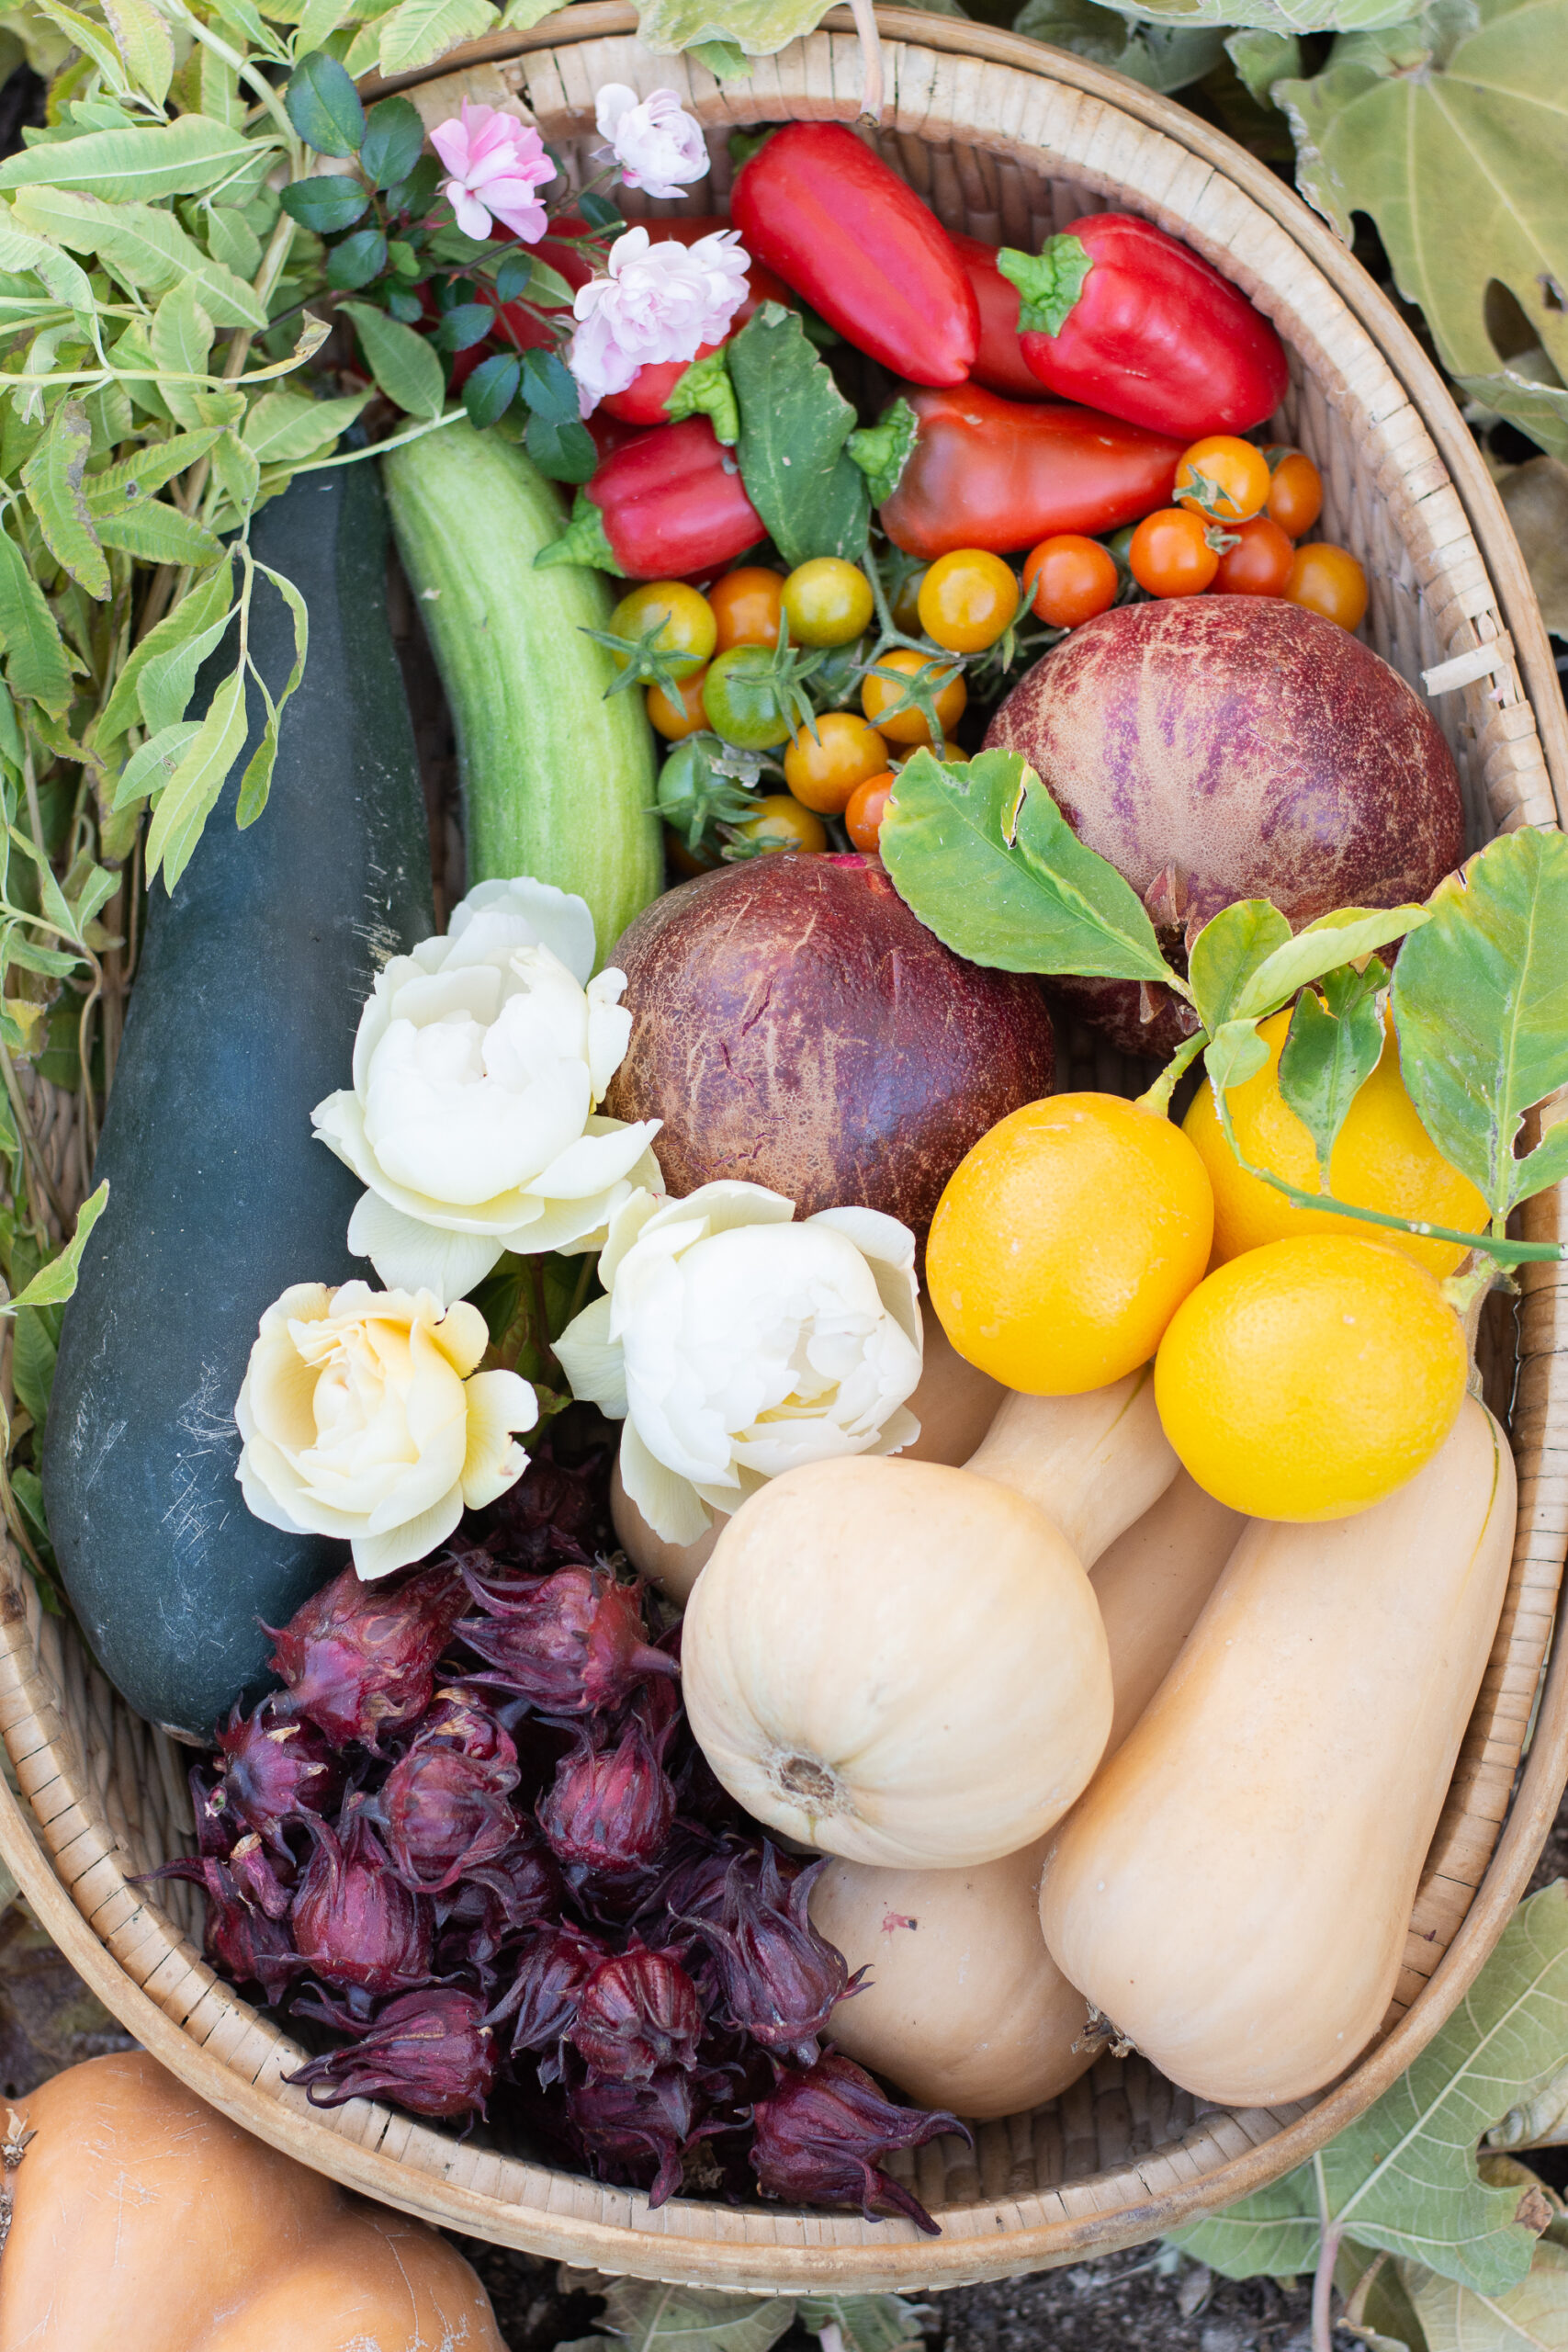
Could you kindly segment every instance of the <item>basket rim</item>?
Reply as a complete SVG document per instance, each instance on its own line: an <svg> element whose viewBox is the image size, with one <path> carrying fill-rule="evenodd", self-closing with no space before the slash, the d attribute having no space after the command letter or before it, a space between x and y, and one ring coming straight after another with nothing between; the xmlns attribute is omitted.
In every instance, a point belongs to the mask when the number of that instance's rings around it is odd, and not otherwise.
<svg viewBox="0 0 1568 2352"><path fill-rule="evenodd" d="M880 32L913 47L981 59L1076 88L1156 130L1230 178L1298 243L1376 343L1417 409L1443 460L1497 594L1546 762L1560 825L1568 828L1568 713L1540 605L1497 487L1441 375L1393 304L1318 213L1247 149L1170 99L1127 77L1062 49L985 24L897 6L878 5L872 11ZM494 32L460 45L428 66L384 78L374 72L360 78L358 88L367 99L427 85L473 65L498 63L544 51L638 31L633 0L574 0L525 30ZM852 7L839 4L819 19L818 32L855 33Z"/></svg>

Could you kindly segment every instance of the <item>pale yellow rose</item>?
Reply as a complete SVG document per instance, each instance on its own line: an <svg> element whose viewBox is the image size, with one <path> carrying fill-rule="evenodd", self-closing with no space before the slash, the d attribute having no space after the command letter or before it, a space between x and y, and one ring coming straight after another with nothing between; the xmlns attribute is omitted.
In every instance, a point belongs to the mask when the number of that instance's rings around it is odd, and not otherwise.
<svg viewBox="0 0 1568 2352"><path fill-rule="evenodd" d="M431 1292L377 1291L353 1281L334 1290L317 1283L292 1286L264 1314L234 1413L243 1443L236 1474L251 1512L278 1529L348 1539L360 1578L378 1578L429 1555L453 1532L462 1511L494 1500L519 1478L529 1459L512 1435L535 1426L538 1407L533 1387L514 1372L476 1372L489 1339L484 1317L466 1301L445 1308Z"/></svg>

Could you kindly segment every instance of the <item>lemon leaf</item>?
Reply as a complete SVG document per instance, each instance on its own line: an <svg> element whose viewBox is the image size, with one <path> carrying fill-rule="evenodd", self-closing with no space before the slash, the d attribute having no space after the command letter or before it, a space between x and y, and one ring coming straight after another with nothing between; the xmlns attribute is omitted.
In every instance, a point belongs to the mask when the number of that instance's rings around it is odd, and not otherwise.
<svg viewBox="0 0 1568 2352"><path fill-rule="evenodd" d="M1387 967L1374 956L1361 972L1348 965L1324 977L1322 998L1310 987L1298 999L1280 1057L1279 1081L1281 1098L1312 1135L1322 1191L1327 1192L1333 1148L1357 1094L1376 1068L1384 1044L1380 992L1389 985Z"/></svg>
<svg viewBox="0 0 1568 2352"><path fill-rule="evenodd" d="M1279 947L1289 944L1292 936L1288 919L1265 898L1236 902L1220 911L1200 931L1190 950L1189 977L1200 1019L1213 1037L1237 1009L1243 987Z"/></svg>

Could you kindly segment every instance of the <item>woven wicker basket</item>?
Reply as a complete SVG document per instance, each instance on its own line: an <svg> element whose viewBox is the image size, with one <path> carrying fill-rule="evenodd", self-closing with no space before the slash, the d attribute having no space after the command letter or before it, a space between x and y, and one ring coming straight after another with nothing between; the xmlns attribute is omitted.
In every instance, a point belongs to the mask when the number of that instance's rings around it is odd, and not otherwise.
<svg viewBox="0 0 1568 2352"><path fill-rule="evenodd" d="M1483 1333L1489 1399L1509 1421L1522 1478L1517 1554L1491 1662L1419 1890L1398 1992L1382 2039L1320 2098L1271 2111L1202 2110L1136 2057L1105 2058L1059 2101L920 2151L907 2175L943 2225L933 2242L903 2222L676 2199L663 2207L363 2102L320 2113L281 2084L299 2052L200 1962L181 1887L154 1904L127 1877L189 1846L184 1754L123 1707L68 1628L43 1617L13 1557L0 1562L0 1725L25 1801L0 1784L0 1850L69 1959L128 2028L199 2094L262 2137L370 2195L460 2231L614 2272L753 2290L919 2288L1007 2276L1133 2243L1260 2186L1307 2156L1376 2097L1438 2026L1474 1975L1527 1880L1568 1771L1568 1660L1546 1661L1568 1526L1568 1301L1555 1268L1525 1268L1517 1309L1495 1297ZM1355 548L1372 578L1370 641L1409 679L1427 678L1460 768L1473 842L1501 828L1555 823L1568 799L1568 736L1547 639L1495 492L1438 379L1393 311L1325 231L1263 167L1178 107L1072 57L962 21L882 10L888 100L880 149L953 226L1024 244L1106 200L1152 216L1224 268L1275 321L1292 351L1292 385L1280 423L1325 473L1326 533ZM410 87L428 121L450 116L461 96L518 104L574 164L592 143L592 93L604 82L675 86L709 129L715 176L683 209L725 202L729 127L802 116L855 118L863 66L846 16L726 87L686 61L650 57L633 39L631 9L593 0L521 35L494 34ZM81 1191L85 1157L72 1097L33 1091L45 1155L68 1198ZM1119 1059L1083 1035L1067 1051L1068 1083L1124 1086ZM1552 1239L1568 1225L1561 1197L1542 1195L1523 1215L1530 1237Z"/></svg>

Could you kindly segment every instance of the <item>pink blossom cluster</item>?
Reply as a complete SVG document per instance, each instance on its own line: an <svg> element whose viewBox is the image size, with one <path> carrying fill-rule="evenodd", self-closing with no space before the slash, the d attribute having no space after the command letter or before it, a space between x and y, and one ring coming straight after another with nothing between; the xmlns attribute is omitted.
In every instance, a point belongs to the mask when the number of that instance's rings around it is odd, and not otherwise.
<svg viewBox="0 0 1568 2352"><path fill-rule="evenodd" d="M750 260L735 231L716 232L687 247L672 241L652 242L645 227L628 229L610 249L606 273L578 289L573 305L577 326L567 357L579 387L585 416L604 397L627 389L643 365L693 359L703 345L721 343L746 294Z"/></svg>

